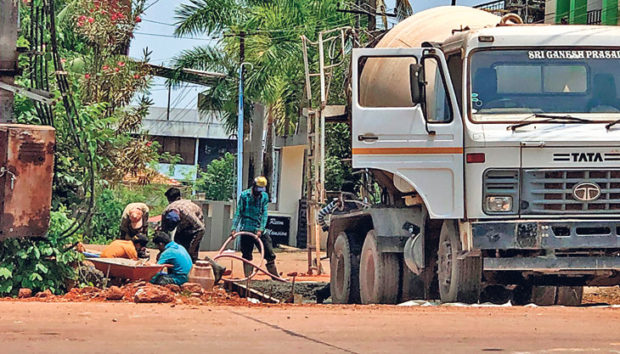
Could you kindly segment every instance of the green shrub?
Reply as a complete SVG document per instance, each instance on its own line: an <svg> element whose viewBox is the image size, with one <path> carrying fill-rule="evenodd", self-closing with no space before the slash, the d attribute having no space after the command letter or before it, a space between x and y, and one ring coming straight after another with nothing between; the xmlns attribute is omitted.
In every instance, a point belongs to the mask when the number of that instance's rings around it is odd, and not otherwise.
<svg viewBox="0 0 620 354"><path fill-rule="evenodd" d="M113 191L109 189L104 189L96 199L94 212L91 220L90 229L85 232L84 241L88 243L106 244L119 237L119 233L120 219L125 206L115 195Z"/></svg>
<svg viewBox="0 0 620 354"><path fill-rule="evenodd" d="M235 174L235 155L227 152L223 157L212 161L207 166L207 172L201 172L196 182L196 187L197 191L204 192L207 200L231 200L233 191Z"/></svg>
<svg viewBox="0 0 620 354"><path fill-rule="evenodd" d="M95 210L92 217L90 225L84 232L84 236L83 241L91 244L106 244L120 237L119 229L121 216L124 209L129 203L140 202L147 204L150 209L149 217L161 214L168 203L164 194L169 187L164 185L145 185L143 186L122 186L112 189L106 189L101 191L96 199Z"/></svg>
<svg viewBox="0 0 620 354"><path fill-rule="evenodd" d="M60 294L66 290L67 282L77 280L76 264L84 257L70 246L78 240L77 236L61 238L61 233L73 222L66 216L64 209L60 211L51 213L50 227L47 239L10 239L0 242L0 295L16 295L20 287L29 288L36 292L48 289L53 293Z"/></svg>

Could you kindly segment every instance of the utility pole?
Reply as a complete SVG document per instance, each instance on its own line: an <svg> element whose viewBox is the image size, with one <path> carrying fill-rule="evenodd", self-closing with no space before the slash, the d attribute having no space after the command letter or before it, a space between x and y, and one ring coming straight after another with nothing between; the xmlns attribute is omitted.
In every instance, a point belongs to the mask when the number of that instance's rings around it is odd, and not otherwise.
<svg viewBox="0 0 620 354"><path fill-rule="evenodd" d="M168 85L167 105L166 114L166 120L170 120L170 113L171 95L171 85Z"/></svg>
<svg viewBox="0 0 620 354"><path fill-rule="evenodd" d="M358 30L360 29L360 16L362 16L358 13L357 15L356 13L355 25L355 29ZM356 0L356 6L358 9L360 8L361 0Z"/></svg>
<svg viewBox="0 0 620 354"><path fill-rule="evenodd" d="M451 2L451 6L456 6L456 0L452 0Z"/></svg>
<svg viewBox="0 0 620 354"><path fill-rule="evenodd" d="M372 9L369 11L373 13L372 14L368 14L368 31L372 31L376 30L376 11L377 11L376 7L377 5L376 0L368 0L368 4L370 9Z"/></svg>
<svg viewBox="0 0 620 354"><path fill-rule="evenodd" d="M19 2L14 0L0 0L0 81L10 85L14 85L14 77L17 72L17 49L18 5ZM0 89L0 123L12 122L13 118L13 107L14 93L7 90Z"/></svg>
<svg viewBox="0 0 620 354"><path fill-rule="evenodd" d="M240 34L240 51L239 55L240 59L239 74L238 120L237 122L238 126L237 133L237 193L236 197L237 201L243 190L243 155L244 121L244 107L243 103L244 97L244 74L245 46L245 32L241 31Z"/></svg>

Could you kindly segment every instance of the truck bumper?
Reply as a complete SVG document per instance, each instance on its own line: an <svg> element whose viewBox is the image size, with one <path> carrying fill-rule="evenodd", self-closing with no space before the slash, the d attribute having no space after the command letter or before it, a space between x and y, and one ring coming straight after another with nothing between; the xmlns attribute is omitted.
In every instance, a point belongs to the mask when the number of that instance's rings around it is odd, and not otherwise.
<svg viewBox="0 0 620 354"><path fill-rule="evenodd" d="M485 271L528 271L545 273L554 272L566 272L585 273L604 270L609 271L620 271L620 257L524 257L502 258L490 258L484 257L483 262Z"/></svg>
<svg viewBox="0 0 620 354"><path fill-rule="evenodd" d="M497 250L520 249L524 250L549 249L615 249L620 248L620 220L577 220L563 221L541 220L528 220L524 221L504 221L472 222L473 245L475 249L486 250Z"/></svg>

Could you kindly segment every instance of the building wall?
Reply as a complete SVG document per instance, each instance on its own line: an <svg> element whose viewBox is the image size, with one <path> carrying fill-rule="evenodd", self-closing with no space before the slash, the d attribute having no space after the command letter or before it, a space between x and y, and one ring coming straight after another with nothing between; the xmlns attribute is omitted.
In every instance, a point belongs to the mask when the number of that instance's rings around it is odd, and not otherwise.
<svg viewBox="0 0 620 354"><path fill-rule="evenodd" d="M618 25L619 0L546 0L545 23L565 24L591 24L614 25ZM599 10L598 14L591 13ZM591 22L596 19L598 22Z"/></svg>
<svg viewBox="0 0 620 354"><path fill-rule="evenodd" d="M558 0L546 0L545 5L545 18L544 23L547 24L555 24L556 22L556 4Z"/></svg>
<svg viewBox="0 0 620 354"><path fill-rule="evenodd" d="M272 214L277 215L283 215L290 216L291 226L289 241L289 245L296 246L297 223L299 201L302 195L304 158L305 146L301 146L292 146L282 147L280 151L280 171L278 200L277 207Z"/></svg>
<svg viewBox="0 0 620 354"><path fill-rule="evenodd" d="M587 3L587 11L599 10L602 9L603 4L603 0L588 0Z"/></svg>

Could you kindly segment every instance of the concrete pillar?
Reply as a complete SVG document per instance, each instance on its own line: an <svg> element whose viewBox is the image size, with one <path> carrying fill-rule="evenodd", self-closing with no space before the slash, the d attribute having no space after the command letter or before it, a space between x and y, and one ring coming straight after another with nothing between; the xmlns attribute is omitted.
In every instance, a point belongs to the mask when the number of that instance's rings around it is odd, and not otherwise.
<svg viewBox="0 0 620 354"><path fill-rule="evenodd" d="M587 24L587 0L570 0L570 4L569 23L572 24Z"/></svg>
<svg viewBox="0 0 620 354"><path fill-rule="evenodd" d="M602 0L601 24L606 25L618 25L618 0Z"/></svg>

